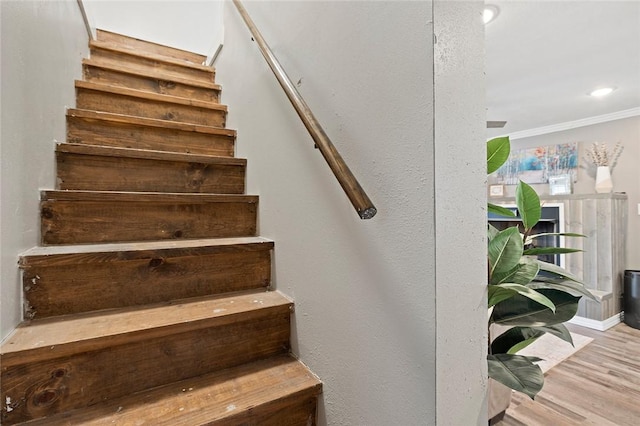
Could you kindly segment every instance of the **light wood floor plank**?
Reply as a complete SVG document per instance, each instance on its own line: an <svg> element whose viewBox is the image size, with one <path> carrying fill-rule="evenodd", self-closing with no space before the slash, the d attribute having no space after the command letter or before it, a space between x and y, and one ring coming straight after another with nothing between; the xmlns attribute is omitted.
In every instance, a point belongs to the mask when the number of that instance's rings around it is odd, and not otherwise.
<svg viewBox="0 0 640 426"><path fill-rule="evenodd" d="M534 402L526 396L514 393L511 404L504 419L496 425L503 426L568 426L572 425L617 426L635 426L640 424L640 331L622 323L605 332L601 332L572 325L568 326L572 332L594 338L593 342L548 372L545 377L545 385Z"/></svg>

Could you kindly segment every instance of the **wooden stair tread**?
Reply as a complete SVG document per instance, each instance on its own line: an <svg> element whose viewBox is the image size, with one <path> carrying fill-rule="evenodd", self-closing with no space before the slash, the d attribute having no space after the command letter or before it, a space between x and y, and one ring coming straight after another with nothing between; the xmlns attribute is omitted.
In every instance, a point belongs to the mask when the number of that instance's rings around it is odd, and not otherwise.
<svg viewBox="0 0 640 426"><path fill-rule="evenodd" d="M76 80L75 85L76 89L84 89L144 99L149 100L196 107L220 111L227 112L227 106L218 103L196 100L169 95L161 94L116 86L91 82L80 80Z"/></svg>
<svg viewBox="0 0 640 426"><path fill-rule="evenodd" d="M56 146L58 152L88 155L131 158L157 160L170 161L176 161L223 165L233 165L246 166L247 160L239 158L182 153L176 152L115 147L85 144L65 143L58 143Z"/></svg>
<svg viewBox="0 0 640 426"><path fill-rule="evenodd" d="M203 64L206 60L206 55L201 54L174 47L168 46L134 37L124 35L101 29L96 29L96 34L99 41L105 42L109 41L131 49L140 50L151 52L165 56L186 60L194 63Z"/></svg>
<svg viewBox="0 0 640 426"><path fill-rule="evenodd" d="M188 61L170 57L159 54L129 48L117 43L97 40L93 40L89 42L89 47L92 49L101 49L116 52L127 55L134 56L168 64L175 65L200 71L203 71L211 74L215 74L215 69L205 65L195 63Z"/></svg>
<svg viewBox="0 0 640 426"><path fill-rule="evenodd" d="M82 256L90 254L95 256L96 261L108 261L116 259L133 259L137 257L147 257L149 252L163 252L169 255L190 252L196 249L200 252L210 252L231 247L240 247L244 250L269 250L273 248L274 244L273 240L261 237L236 237L232 238L197 239L191 240L166 240L145 242L125 243L94 244L48 246L38 246L23 252L20 257L20 267L27 267L48 261L54 256Z"/></svg>
<svg viewBox="0 0 640 426"><path fill-rule="evenodd" d="M285 417L294 415L291 406L293 402L317 397L322 391L322 382L301 363L288 355L279 355L199 377L188 379L100 404L27 423L34 426L54 423L60 425L118 425L141 424L172 426L176 425L193 426L219 424L282 424L283 419L267 421L274 411L284 410ZM315 423L301 422L296 424L306 425Z"/></svg>
<svg viewBox="0 0 640 426"><path fill-rule="evenodd" d="M81 62L85 65L107 69L123 73L139 76L149 77L162 80L167 80L186 85L215 90L221 90L221 86L212 82L200 81L177 76L161 71L152 71L144 69L140 69L130 66L123 65L117 66L95 58L86 58Z"/></svg>
<svg viewBox="0 0 640 426"><path fill-rule="evenodd" d="M142 335L146 338L165 336L185 331L233 323L240 314L242 319L252 318L252 313L271 308L291 309L292 302L277 291L251 291L231 295L213 296L136 308L127 308L108 311L71 315L52 319L45 319L20 325L0 346L3 368L48 359L66 356L71 354L95 350L139 340Z"/></svg>
<svg viewBox="0 0 640 426"><path fill-rule="evenodd" d="M41 201L97 201L146 202L187 203L194 203L223 202L236 203L240 202L251 203L258 203L258 196L250 195L224 194L188 193L143 192L92 191L68 190L43 190L41 193Z"/></svg>
<svg viewBox="0 0 640 426"><path fill-rule="evenodd" d="M113 113L82 109L67 109L67 116L75 117L131 124L140 126L164 128L201 133L215 135L219 135L232 137L236 137L236 130L203 125L163 120Z"/></svg>

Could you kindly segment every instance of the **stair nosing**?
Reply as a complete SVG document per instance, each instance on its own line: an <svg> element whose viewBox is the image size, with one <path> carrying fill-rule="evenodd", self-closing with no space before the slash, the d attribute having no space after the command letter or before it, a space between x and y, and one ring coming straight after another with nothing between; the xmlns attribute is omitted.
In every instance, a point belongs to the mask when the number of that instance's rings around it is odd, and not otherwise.
<svg viewBox="0 0 640 426"><path fill-rule="evenodd" d="M82 118L116 122L149 127L166 128L175 130L188 131L198 133L225 136L234 138L238 135L236 130L179 121L173 121L143 117L85 109L77 108L71 108L67 110L67 116Z"/></svg>
<svg viewBox="0 0 640 426"><path fill-rule="evenodd" d="M139 70L124 66L116 66L108 63L104 63L98 58L84 58L82 64L87 66L101 68L126 74L161 80L165 80L185 85L217 91L221 91L221 86L215 83L192 80L181 78L160 72L155 72Z"/></svg>
<svg viewBox="0 0 640 426"><path fill-rule="evenodd" d="M242 158L196 154L167 151L105 146L94 144L81 144L65 142L56 144L56 152L68 153L81 155L109 157L119 157L163 161L171 161L197 163L215 165L246 166L247 160Z"/></svg>
<svg viewBox="0 0 640 426"><path fill-rule="evenodd" d="M274 240L262 237L233 237L229 238L218 238L187 240L163 240L138 242L70 245L48 246L40 246L34 247L20 254L20 266L31 266L40 259L46 259L56 256L62 256L83 254L110 253L114 254L122 252L136 253L150 251L160 251L167 252L210 247L214 249L221 249L227 247L241 247L244 251L248 246L263 250L270 250L274 245Z"/></svg>
<svg viewBox="0 0 640 426"><path fill-rule="evenodd" d="M239 315L248 321L272 311L289 310L292 304L291 300L279 292L258 289L230 294L208 296L149 305L114 309L47 318L20 325L14 331L0 346L3 368L35 362L40 360L60 358L83 352L100 350L115 345L120 345L139 341L142 336L146 340L199 329L223 326L234 322ZM61 330L76 330L86 328L81 335L69 333L63 336ZM152 323L148 318L156 318Z"/></svg>
<svg viewBox="0 0 640 426"><path fill-rule="evenodd" d="M40 190L41 201L96 201L151 202L188 203L199 202L217 202L221 203L230 202L237 203L235 202L257 203L258 199L258 195L231 194L189 193L151 192L113 191L59 190Z"/></svg>
<svg viewBox="0 0 640 426"><path fill-rule="evenodd" d="M194 100L187 98L145 91L106 84L97 83L81 80L75 80L75 88L100 92L104 92L118 95L167 103L177 104L225 112L229 109L226 105L208 101Z"/></svg>
<svg viewBox="0 0 640 426"><path fill-rule="evenodd" d="M92 40L89 44L89 49L101 49L121 53L126 55L138 57L154 61L162 62L167 64L179 66L196 70L208 73L215 74L215 69L206 65L198 64L188 61L157 54L154 53L137 51L112 42L107 42L96 40Z"/></svg>

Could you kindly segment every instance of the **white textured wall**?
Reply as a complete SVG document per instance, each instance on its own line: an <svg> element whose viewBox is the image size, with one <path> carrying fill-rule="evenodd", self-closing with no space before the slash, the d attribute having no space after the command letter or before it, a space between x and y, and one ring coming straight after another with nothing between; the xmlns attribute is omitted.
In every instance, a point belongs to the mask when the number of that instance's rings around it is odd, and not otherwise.
<svg viewBox="0 0 640 426"><path fill-rule="evenodd" d="M260 234L276 240L274 277L277 288L295 299L293 349L325 382L319 415L320 425L433 425L436 421L436 399L457 401L454 412L438 414L438 425L475 424L484 414L485 351L483 338L486 307L483 282L462 282L445 277L453 262L459 269L461 254L451 257L451 246L440 260L443 282L452 283L460 293L471 292L452 303L451 292L436 302L436 260L434 172L450 180L439 196L449 199L465 198L462 208L471 210L469 221L466 212L441 218L437 225L456 224L443 238L465 243L464 256L469 275L484 276L484 239L468 229L477 225L484 236L484 133L475 130L483 125L481 66L475 53L466 73L478 75L469 82L470 92L450 91L458 119L445 121L441 129L457 126L456 140L440 140L440 150L453 145L458 167L482 171L477 182L468 188L469 174L460 179L445 167L434 167L433 36L430 2L247 2L247 8L270 45L378 209L378 216L366 222L359 219L269 70L232 4L225 8L225 48L217 66L218 81L223 87L222 101L230 106L228 126L239 131L237 155L248 158L248 192L260 194ZM460 371L439 371L443 376L449 373L452 381L441 389L436 387L436 337L453 358L446 365ZM449 313L448 324L436 323L436 310ZM479 266L468 260L469 251L478 253ZM461 149L475 140L480 148ZM481 96L470 103L465 95Z"/></svg>
<svg viewBox="0 0 640 426"><path fill-rule="evenodd" d="M436 354L437 378L437 425L487 425L486 400L477 397L485 394L487 378L486 359L487 325L486 276L486 153L485 142L484 29L481 19L484 2L470 1L436 1L434 5L435 63L435 202L436 296L437 350Z"/></svg>
<svg viewBox="0 0 640 426"><path fill-rule="evenodd" d="M1 190L0 226L1 266L0 274L1 338L5 337L21 319L21 287L17 265L18 253L39 244L39 188L54 188L54 140L63 141L65 137L65 106L75 106L74 80L81 77L81 58L86 55L87 36L76 0L62 1L0 1L1 29Z"/></svg>
<svg viewBox="0 0 640 426"><path fill-rule="evenodd" d="M638 206L640 202L640 116L627 118L538 136L512 140L512 149L527 148L573 142L579 142L579 161L578 178L574 186L574 194L586 194L595 193L595 169L588 164L584 152L593 142L606 143L611 150L618 141L623 145L624 149L612 173L612 178L614 185L613 192L624 192L628 194L628 207L627 269L640 269L640 215L638 215ZM549 189L547 183L533 186L541 194L549 194ZM513 186L506 186L508 195L513 195L515 190Z"/></svg>
<svg viewBox="0 0 640 426"><path fill-rule="evenodd" d="M82 0L85 8L91 27L110 31L211 56L223 40L222 11L224 0Z"/></svg>

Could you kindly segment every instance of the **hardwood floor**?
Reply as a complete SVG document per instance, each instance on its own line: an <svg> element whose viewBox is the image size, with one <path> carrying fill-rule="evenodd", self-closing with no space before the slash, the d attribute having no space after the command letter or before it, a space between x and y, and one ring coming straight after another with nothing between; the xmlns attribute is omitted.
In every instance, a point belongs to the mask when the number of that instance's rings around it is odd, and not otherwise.
<svg viewBox="0 0 640 426"><path fill-rule="evenodd" d="M521 393L514 393L511 404L504 419L496 425L503 426L559 426L568 425L633 426L640 425L640 331L622 323L604 332L601 332L573 325L569 325L570 331L594 338L594 341L560 364L553 368L546 374L544 388L533 401Z"/></svg>

